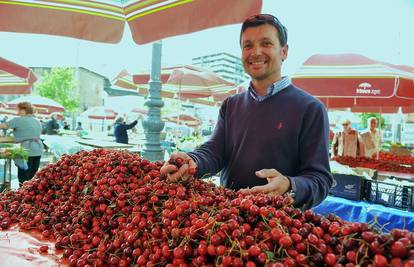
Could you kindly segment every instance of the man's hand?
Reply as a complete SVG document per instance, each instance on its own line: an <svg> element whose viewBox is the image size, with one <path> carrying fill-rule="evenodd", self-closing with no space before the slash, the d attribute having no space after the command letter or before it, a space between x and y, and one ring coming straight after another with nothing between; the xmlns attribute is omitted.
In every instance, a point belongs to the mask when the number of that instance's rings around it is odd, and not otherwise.
<svg viewBox="0 0 414 267"><path fill-rule="evenodd" d="M174 160L178 158L184 159L183 160L184 164L178 169L176 165L168 163L170 162L166 160L160 171L161 175L167 175L167 179L171 181L177 181L180 177L184 180L188 179L190 175L194 175L195 169L196 171L197 166L193 159L183 152L175 152L171 154L170 160L172 159Z"/></svg>
<svg viewBox="0 0 414 267"><path fill-rule="evenodd" d="M274 193L278 195L281 195L287 192L291 187L290 180L274 169L264 169L255 172L256 176L260 178L267 179L268 183L262 186L256 186L252 188L240 189L240 192L244 194L261 193Z"/></svg>

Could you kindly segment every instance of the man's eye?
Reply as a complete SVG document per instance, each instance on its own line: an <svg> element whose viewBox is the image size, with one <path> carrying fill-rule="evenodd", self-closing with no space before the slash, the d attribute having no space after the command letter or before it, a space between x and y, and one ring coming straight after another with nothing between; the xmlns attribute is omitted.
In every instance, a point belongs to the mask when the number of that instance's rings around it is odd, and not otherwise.
<svg viewBox="0 0 414 267"><path fill-rule="evenodd" d="M252 45L250 44L246 44L242 46L244 47L242 48L247 49L252 47Z"/></svg>
<svg viewBox="0 0 414 267"><path fill-rule="evenodd" d="M263 45L266 46L271 46L274 45L270 42L264 42Z"/></svg>

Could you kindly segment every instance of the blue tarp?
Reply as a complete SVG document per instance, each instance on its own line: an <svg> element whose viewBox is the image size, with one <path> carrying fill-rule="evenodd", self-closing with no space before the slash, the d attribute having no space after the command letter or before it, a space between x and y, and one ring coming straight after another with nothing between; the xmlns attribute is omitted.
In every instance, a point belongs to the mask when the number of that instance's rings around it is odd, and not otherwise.
<svg viewBox="0 0 414 267"><path fill-rule="evenodd" d="M327 215L332 213L340 217L344 220L352 222L366 222L374 225L379 228L381 228L386 231L389 231L395 228L406 229L414 232L414 212L405 211L361 201L354 201L332 196L328 196L321 204L314 208L314 211L323 215Z"/></svg>

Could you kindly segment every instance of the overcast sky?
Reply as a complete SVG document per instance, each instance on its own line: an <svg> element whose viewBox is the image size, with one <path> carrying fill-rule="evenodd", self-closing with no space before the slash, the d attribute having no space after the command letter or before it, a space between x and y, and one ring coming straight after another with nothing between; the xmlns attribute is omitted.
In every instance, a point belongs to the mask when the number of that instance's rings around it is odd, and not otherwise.
<svg viewBox="0 0 414 267"><path fill-rule="evenodd" d="M264 0L263 13L270 13L276 16L288 27L289 58L285 63L283 73L290 75L311 55L321 53L327 54L334 53L358 53L374 59L395 64L402 64L414 66L414 0L300 0L283 1L277 0ZM84 67L113 79L123 68L132 73L149 70L151 61L151 45L137 45L133 42L127 27L123 39L119 44L103 44L63 37L27 34L8 33L0 32L0 56L25 66L79 66ZM239 56L240 50L238 42L240 25L230 25L166 39L163 40L162 62L163 66L179 64L191 64L191 58L217 52L227 52Z"/></svg>

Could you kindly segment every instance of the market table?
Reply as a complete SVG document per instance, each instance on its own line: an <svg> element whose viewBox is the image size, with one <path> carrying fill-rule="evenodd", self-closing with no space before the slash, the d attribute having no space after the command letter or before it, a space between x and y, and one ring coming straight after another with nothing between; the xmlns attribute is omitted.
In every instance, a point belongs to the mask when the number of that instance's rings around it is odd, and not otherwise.
<svg viewBox="0 0 414 267"><path fill-rule="evenodd" d="M327 215L332 213L347 221L354 222L361 222L374 223L378 228L384 227L384 230L391 230L395 228L407 229L413 232L414 228L414 213L412 212L400 210L380 205L362 201L355 201L337 197L329 196L320 204L314 208L314 211L323 215Z"/></svg>

